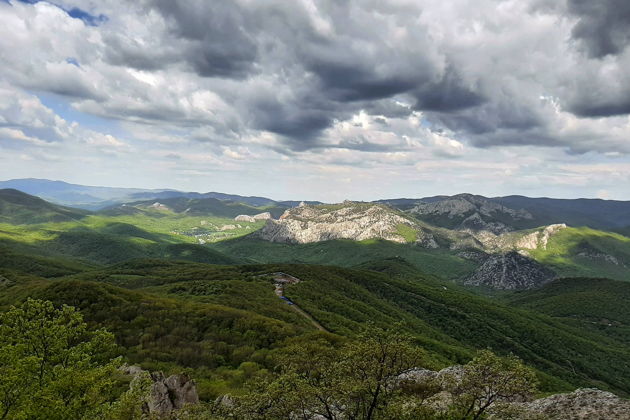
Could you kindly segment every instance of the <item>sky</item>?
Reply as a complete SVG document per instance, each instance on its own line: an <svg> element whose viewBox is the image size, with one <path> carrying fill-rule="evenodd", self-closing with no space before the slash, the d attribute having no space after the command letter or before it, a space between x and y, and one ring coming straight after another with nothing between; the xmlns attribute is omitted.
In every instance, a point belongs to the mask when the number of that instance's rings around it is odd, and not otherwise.
<svg viewBox="0 0 630 420"><path fill-rule="evenodd" d="M212 191L286 199L333 201L426 196L466 192L495 196L515 194L564 198L589 197L630 200L630 2L626 0L236 0L214 1L192 0L84 0L34 1L0 0L0 179L39 177L89 185Z"/></svg>

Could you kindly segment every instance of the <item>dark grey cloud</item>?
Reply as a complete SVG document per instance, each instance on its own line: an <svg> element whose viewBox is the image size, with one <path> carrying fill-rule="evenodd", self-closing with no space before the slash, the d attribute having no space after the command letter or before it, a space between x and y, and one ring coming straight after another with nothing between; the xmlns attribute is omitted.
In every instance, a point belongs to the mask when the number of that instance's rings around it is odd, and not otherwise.
<svg viewBox="0 0 630 420"><path fill-rule="evenodd" d="M419 110L443 112L455 111L480 106L486 99L478 86L467 86L461 77L453 67L449 66L439 80L434 83L429 83L417 89L413 95L418 99L414 107Z"/></svg>
<svg viewBox="0 0 630 420"><path fill-rule="evenodd" d="M568 0L568 11L580 19L572 30L572 36L581 42L589 56L595 58L600 58L610 55L617 55L625 49L630 41L630 1L626 0Z"/></svg>
<svg viewBox="0 0 630 420"><path fill-rule="evenodd" d="M605 117L625 115L630 114L630 91L621 97L600 98L600 101L591 101L587 98L580 98L580 100L572 104L571 110L575 115L583 117Z"/></svg>
<svg viewBox="0 0 630 420"><path fill-rule="evenodd" d="M500 97L495 96L492 101L486 103L482 106L451 112L437 112L431 113L432 117L454 132L459 132L477 139L476 143L483 146L487 146L492 144L491 138L493 133L501 132L525 132L532 128L537 128L545 125L546 121L542 112L531 104L526 102L516 101L512 95L504 95ZM526 143L530 141L530 137L524 135L515 137L510 143ZM500 143L506 143L505 138Z"/></svg>
<svg viewBox="0 0 630 420"><path fill-rule="evenodd" d="M241 78L253 71L257 53L257 46L254 37L247 32L249 16L232 1L210 2L199 1L181 2L166 0L153 0L153 5L170 23L173 36L187 40L188 47L185 53L185 58L199 75L205 77L232 77Z"/></svg>
<svg viewBox="0 0 630 420"><path fill-rule="evenodd" d="M105 35L105 40L109 47L106 52L106 60L113 64L148 71L161 70L177 64L182 64L201 77L211 77L242 79L255 71L255 64L258 54L255 33L250 33L252 16L238 7L237 3L229 1L223 2L204 2L200 1L180 2L164 0L147 0L138 3L139 13L147 15L156 12L166 21L167 33L156 31L154 39L146 39L141 42L133 36L128 36L118 31L111 31Z"/></svg>
<svg viewBox="0 0 630 420"><path fill-rule="evenodd" d="M305 92L302 96L287 101L269 94L256 95L246 106L249 108L250 122L253 128L272 132L284 136L286 144L297 150L305 150L315 145L321 132L332 125L334 119L343 115L343 110L339 106L314 92Z"/></svg>
<svg viewBox="0 0 630 420"><path fill-rule="evenodd" d="M337 59L322 60L315 57L310 57L306 68L318 76L323 88L327 90L328 95L334 100L342 102L348 102L386 98L412 90L418 84L419 80L401 75L380 75L375 72L373 66L377 63L369 63L364 67L358 67L356 62L343 62L347 60L341 51ZM373 68L366 68L371 64Z"/></svg>

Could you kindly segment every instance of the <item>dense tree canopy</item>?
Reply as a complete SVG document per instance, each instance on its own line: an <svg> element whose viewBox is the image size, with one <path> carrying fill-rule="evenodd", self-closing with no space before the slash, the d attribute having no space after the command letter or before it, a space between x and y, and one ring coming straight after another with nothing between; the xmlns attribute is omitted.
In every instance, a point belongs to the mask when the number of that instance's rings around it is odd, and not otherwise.
<svg viewBox="0 0 630 420"><path fill-rule="evenodd" d="M80 313L70 306L55 308L51 302L29 299L19 307L14 307L0 316L0 409L0 419L33 419L60 420L90 418L99 407L105 404L113 397L116 381L115 370L121 359L114 358L115 348L113 335L103 330L89 331Z"/></svg>

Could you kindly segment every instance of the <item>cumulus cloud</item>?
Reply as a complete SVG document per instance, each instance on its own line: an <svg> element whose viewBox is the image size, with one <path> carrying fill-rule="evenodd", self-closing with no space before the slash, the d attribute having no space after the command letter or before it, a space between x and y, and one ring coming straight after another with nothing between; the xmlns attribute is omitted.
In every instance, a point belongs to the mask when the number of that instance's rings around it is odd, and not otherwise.
<svg viewBox="0 0 630 420"><path fill-rule="evenodd" d="M571 160L573 155L630 156L630 72L630 6L623 0L553 2L545 0L364 1L304 0L231 0L226 2L147 0L134 2L83 0L29 1L0 1L0 56L6 58L0 68L0 135L14 146L35 147L68 142L120 154L127 150L151 150L155 165L178 170L190 164L188 175L202 171L204 162L219 170L231 171L257 159L299 161L328 167L429 167L433 162L478 160L487 148L516 150L526 145L534 156L554 150ZM41 94L53 94L78 114L110 121L117 134L70 120L38 102Z"/></svg>

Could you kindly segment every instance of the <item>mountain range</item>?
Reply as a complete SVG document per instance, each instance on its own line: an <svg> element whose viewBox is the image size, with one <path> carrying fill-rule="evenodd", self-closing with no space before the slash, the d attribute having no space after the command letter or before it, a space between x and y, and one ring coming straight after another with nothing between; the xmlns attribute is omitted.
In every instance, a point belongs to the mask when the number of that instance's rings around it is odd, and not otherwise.
<svg viewBox="0 0 630 420"><path fill-rule="evenodd" d="M483 223L496 223L499 230L503 224L515 229L524 229L559 223L565 223L571 226L586 226L597 229L630 230L630 201L622 201L595 199L571 199L531 198L522 196L486 197L469 194L459 194L452 196L436 196L412 199L408 198L379 200L375 202L386 204L401 210L412 210L420 218L448 228L456 227L462 223L474 225L475 221L480 219ZM295 207L303 200L292 200L280 201L258 196L244 196L215 192L200 193L196 192L184 192L170 189L154 190L87 186L43 179L28 178L0 181L0 189L16 189L57 204L91 210L98 210L119 204L137 201L159 200L182 197L192 199L203 199L210 198L241 203L257 207L268 206ZM322 204L315 201L304 201L308 204Z"/></svg>
<svg viewBox="0 0 630 420"><path fill-rule="evenodd" d="M384 327L397 323L425 349L438 368L468 361L477 349L489 348L499 354L515 354L534 369L544 393L571 391L579 387L595 387L625 396L630 395L630 327L626 309L630 283L630 238L621 233L630 223L629 201L531 199L523 197L488 198L466 194L425 198L327 204L294 201L280 202L257 197L138 190L87 194L94 199L92 210L42 198L56 193L51 189L36 196L17 189L0 189L0 311L31 296L79 308L90 325L104 327L113 332L126 360L146 368L177 372L185 369L196 378L201 400L212 401L224 394L242 392L243 379L251 369L275 369L268 356L298 341L352 338L365 322ZM293 279L278 292L277 276Z"/></svg>

